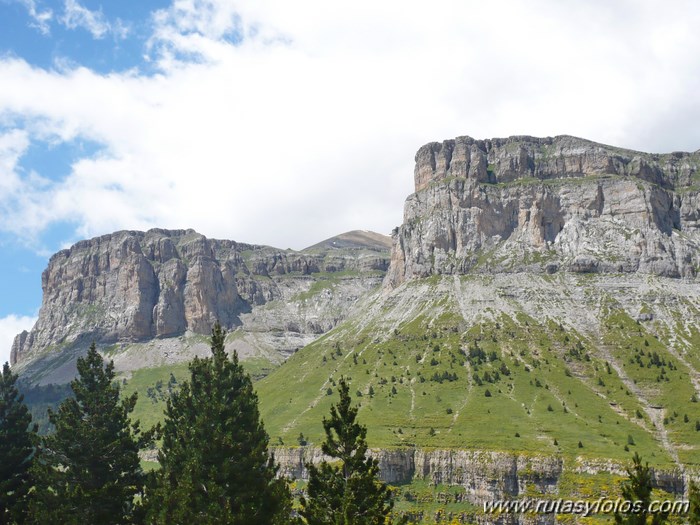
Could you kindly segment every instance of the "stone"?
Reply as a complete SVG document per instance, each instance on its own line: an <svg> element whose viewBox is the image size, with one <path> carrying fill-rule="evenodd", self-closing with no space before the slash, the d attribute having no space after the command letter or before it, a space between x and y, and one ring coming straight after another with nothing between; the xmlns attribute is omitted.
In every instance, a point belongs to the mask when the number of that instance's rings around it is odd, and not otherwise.
<svg viewBox="0 0 700 525"><path fill-rule="evenodd" d="M390 238L370 232L348 232L298 252L225 240L209 239L193 230L172 230L154 229L146 232L122 231L80 242L54 255L42 275L43 300L38 319L32 330L18 335L12 347L11 362L26 372L33 360L45 358L47 349L56 359L74 349L83 349L94 340L99 345L125 344L177 337L187 333L207 335L217 320L228 330L240 329L252 335L248 339L264 346L261 350L279 352L279 360L332 328L346 316L359 297L380 284L389 263ZM329 285L316 295L311 286L324 278ZM50 359L34 367L40 376L52 365ZM70 376L49 374L42 381L66 381ZM330 280L328 276L343 271L342 277ZM338 295L326 293L331 287L339 291Z"/></svg>
<svg viewBox="0 0 700 525"><path fill-rule="evenodd" d="M418 150L414 174L416 191L406 200L403 225L394 233L391 264L386 283L391 289L410 279L440 274L531 272L550 274L559 271L579 273L635 273L694 279L700 266L700 197L692 182L700 175L700 156L697 152L656 155L619 149L568 136L550 138L515 137L477 141L469 137L425 145Z"/></svg>

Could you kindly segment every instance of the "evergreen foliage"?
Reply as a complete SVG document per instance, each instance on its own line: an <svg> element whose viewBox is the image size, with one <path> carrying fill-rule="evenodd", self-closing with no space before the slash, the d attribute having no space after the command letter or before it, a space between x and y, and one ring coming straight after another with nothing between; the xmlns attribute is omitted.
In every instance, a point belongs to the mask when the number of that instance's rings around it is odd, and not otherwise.
<svg viewBox="0 0 700 525"><path fill-rule="evenodd" d="M624 514L616 512L614 518L617 525L645 525L650 522L653 525L660 525L667 520L668 514L660 513L649 514L648 509L652 499L652 479L651 470L647 463L642 466L642 460L638 453L635 453L633 457L633 466L627 468L628 479L622 483L621 490L623 499L631 502L636 506L631 512ZM647 517L651 517L650 521Z"/></svg>
<svg viewBox="0 0 700 525"><path fill-rule="evenodd" d="M688 521L690 525L700 525L700 486L691 481L689 489L689 499L690 505L689 512Z"/></svg>
<svg viewBox="0 0 700 525"><path fill-rule="evenodd" d="M267 449L269 440L259 416L257 399L250 378L239 363L236 352L230 360L224 349L225 333L217 322L212 331L212 356L204 359L195 358L189 365L190 380L181 383L179 391L173 393L167 403L159 461L162 468L156 473L153 487L148 491L146 504L148 523L177 524L228 524L237 525L291 523L291 497L285 480L275 478L277 469Z"/></svg>
<svg viewBox="0 0 700 525"><path fill-rule="evenodd" d="M307 488L308 496L301 498L301 515L307 525L383 525L388 522L393 505L389 488L378 480L379 469L377 460L367 456L366 428L356 422L358 407L352 407L347 381L341 378L338 385L340 401L331 407L330 419L323 418L323 425L326 436L322 446L323 454L340 461L332 463L323 462L318 466L308 464L309 478Z"/></svg>
<svg viewBox="0 0 700 525"><path fill-rule="evenodd" d="M27 495L31 486L30 469L34 453L33 442L33 435L36 431L36 426L30 428L32 420L31 416L16 385L17 377L11 370L8 363L4 363L0 380L0 524L23 522L27 504Z"/></svg>
<svg viewBox="0 0 700 525"><path fill-rule="evenodd" d="M141 469L138 454L139 450L152 442L154 430L142 433L137 422L132 424L130 417L137 399L136 394L121 400L119 383L114 382L114 364L110 362L105 365L93 342L86 357L77 359L78 377L70 383L74 397L65 400L55 412L49 411L49 419L56 432L42 438L33 471L36 482L34 496L30 504L30 522L39 523L86 524L91 523L104 525L128 523L135 519L135 496L142 492L145 476Z"/></svg>

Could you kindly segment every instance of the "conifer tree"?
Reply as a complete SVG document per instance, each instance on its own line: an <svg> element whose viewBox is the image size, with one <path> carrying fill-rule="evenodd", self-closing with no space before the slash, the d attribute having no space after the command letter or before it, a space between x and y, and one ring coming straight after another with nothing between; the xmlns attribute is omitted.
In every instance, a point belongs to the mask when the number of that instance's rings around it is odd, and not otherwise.
<svg viewBox="0 0 700 525"><path fill-rule="evenodd" d="M330 419L322 419L326 437L321 447L324 454L338 460L340 464L323 462L317 467L311 464L307 465L309 472L309 481L307 487L307 496L301 498L301 515L308 525L383 525L387 523L393 506L391 494L387 486L378 480L379 469L377 460L367 456L366 427L356 422L358 407L352 407L348 384L342 377L338 384L340 399L338 404L331 407Z"/></svg>
<svg viewBox="0 0 700 525"><path fill-rule="evenodd" d="M700 525L700 488L695 482L691 482L689 489L689 501L690 505L689 512L689 517L688 521L690 525Z"/></svg>
<svg viewBox="0 0 700 525"><path fill-rule="evenodd" d="M16 386L17 377L6 362L3 367L0 379L0 524L23 523L27 504L27 494L31 486L30 469L34 453L33 436L36 431L36 426L30 428L32 418Z"/></svg>
<svg viewBox="0 0 700 525"><path fill-rule="evenodd" d="M179 392L173 393L167 403L163 433L163 440L159 458L161 469L157 472L153 488L147 492L148 523L177 524L231 524L235 525L291 523L291 498L286 481L276 478L277 468L267 449L269 440L259 416L258 403L250 378L239 363L236 352L229 360L224 348L225 333L217 322L212 331L211 357L203 359L196 358L189 364L190 380L182 383Z"/></svg>
<svg viewBox="0 0 700 525"><path fill-rule="evenodd" d="M77 360L78 377L70 383L74 396L66 399L59 407L57 412L49 411L49 419L55 428L55 432L42 438L33 470L36 481L36 490L30 505L30 522L37 523L85 524L89 523L104 525L129 523L133 519L135 496L143 491L145 476L141 469L137 452L152 441L154 430L142 433L137 422L132 424L130 417L137 399L137 394L121 399L119 385L115 380L113 361L105 365L93 342L86 356Z"/></svg>
<svg viewBox="0 0 700 525"><path fill-rule="evenodd" d="M646 525L650 515L648 511L652 498L652 479L651 470L647 463L643 466L641 458L636 451L633 457L633 466L627 468L628 479L622 483L622 498L638 506L625 514L615 513L615 523L619 525ZM653 513L650 522L653 525L660 525L666 521L669 513Z"/></svg>

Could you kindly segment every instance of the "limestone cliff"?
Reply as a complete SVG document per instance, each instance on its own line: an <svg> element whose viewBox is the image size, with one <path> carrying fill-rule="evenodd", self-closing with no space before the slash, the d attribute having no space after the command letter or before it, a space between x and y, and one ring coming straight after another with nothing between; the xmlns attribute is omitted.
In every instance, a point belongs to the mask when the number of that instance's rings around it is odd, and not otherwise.
<svg viewBox="0 0 700 525"><path fill-rule="evenodd" d="M351 377L371 445L379 449L384 479L402 483L421 478L436 484L465 486L473 501L534 492L545 495L576 477L603 472L625 475L619 466L629 460L630 442L643 435L659 469L657 484L682 493L682 477L700 464L695 426L700 390L700 282L697 275L700 264L700 153L653 155L620 150L569 137L541 139L517 137L482 141L464 138L423 146L416 155L415 191L406 201L403 224L394 232L390 267L381 293L370 294L352 318L291 358L258 385L262 415L273 440L289 444L301 434L320 443L320 425L338 377ZM311 450L300 460L295 450L280 453L290 476L304 477L303 461L318 459ZM279 384L292 385L294 395L280 403ZM537 466L527 467L529 456L540 453ZM667 379L665 366L679 367ZM631 401L638 406L633 410L620 408Z"/></svg>
<svg viewBox="0 0 700 525"><path fill-rule="evenodd" d="M417 479L424 480L435 485L460 486L464 488L467 501L477 505L501 499L513 499L534 494L542 496L558 494L564 470L589 476L593 476L601 472L612 473L621 477L626 475L625 466L612 462L602 463L578 457L566 463L562 457L555 456L473 450L407 448L370 450L369 455L378 460L381 480L396 485L406 484ZM308 479L308 465L331 459L324 456L319 447L273 447L273 454L280 467L280 475L292 479ZM652 470L654 485L672 494L683 494L688 482L681 472L676 470Z"/></svg>
<svg viewBox="0 0 700 525"><path fill-rule="evenodd" d="M54 255L42 275L43 300L38 320L32 330L18 335L12 349L12 364L19 364L21 369L34 358L63 354L74 348L81 348L93 340L102 345L123 344L176 337L187 333L208 334L216 319L227 329L266 334L266 346L283 353L289 353L330 329L343 319L357 298L378 284L388 266L388 237L377 235L370 247L359 242L349 247L335 248L331 244L298 252L225 240L208 239L192 230L171 231L156 229L147 232L123 231L81 242Z"/></svg>
<svg viewBox="0 0 700 525"><path fill-rule="evenodd" d="M655 155L614 148L567 136L551 138L516 137L479 141L467 137L423 146L416 155L415 192L406 201L403 225L395 231L391 268L387 282L393 287L410 278L439 274L536 272L619 273L637 272L661 276L695 278L700 263L700 152Z"/></svg>

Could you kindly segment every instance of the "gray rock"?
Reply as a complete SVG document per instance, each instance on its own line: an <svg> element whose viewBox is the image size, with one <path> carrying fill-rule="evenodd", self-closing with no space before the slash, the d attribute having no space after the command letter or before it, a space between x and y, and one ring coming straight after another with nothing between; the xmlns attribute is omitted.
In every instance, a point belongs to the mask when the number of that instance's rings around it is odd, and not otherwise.
<svg viewBox="0 0 700 525"><path fill-rule="evenodd" d="M394 287L411 278L442 274L530 272L551 273L562 270L578 273L638 273L672 277L695 278L700 264L700 195L692 184L699 175L700 153L648 154L613 148L580 139L563 136L552 138L517 137L479 141L467 137L423 146L416 155L415 192L406 200L403 225L396 231L387 286Z"/></svg>
<svg viewBox="0 0 700 525"><path fill-rule="evenodd" d="M68 369L54 361L64 354L66 360L74 362L76 355L94 340L100 345L139 343L191 334L208 335L214 322L218 320L227 330L243 330L241 351L251 352L256 345L267 352L278 353L278 361L332 328L345 317L359 297L380 284L389 263L389 237L369 232L349 232L299 252L206 238L192 230L169 230L154 229L147 232L123 231L81 242L53 256L42 276L43 300L38 320L32 330L18 335L12 347L11 360L27 373L32 367L42 382L69 380L70 373L57 377L52 371Z"/></svg>

